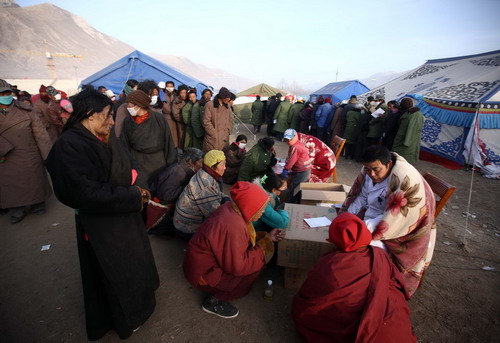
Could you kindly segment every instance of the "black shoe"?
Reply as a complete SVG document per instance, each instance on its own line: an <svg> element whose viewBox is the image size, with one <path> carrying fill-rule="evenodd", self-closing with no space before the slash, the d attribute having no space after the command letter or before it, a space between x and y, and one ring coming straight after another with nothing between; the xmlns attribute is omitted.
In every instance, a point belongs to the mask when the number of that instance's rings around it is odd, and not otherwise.
<svg viewBox="0 0 500 343"><path fill-rule="evenodd" d="M202 308L205 312L213 314L226 319L235 318L239 313L238 309L228 302L220 301L211 295L208 295L205 299L202 305Z"/></svg>

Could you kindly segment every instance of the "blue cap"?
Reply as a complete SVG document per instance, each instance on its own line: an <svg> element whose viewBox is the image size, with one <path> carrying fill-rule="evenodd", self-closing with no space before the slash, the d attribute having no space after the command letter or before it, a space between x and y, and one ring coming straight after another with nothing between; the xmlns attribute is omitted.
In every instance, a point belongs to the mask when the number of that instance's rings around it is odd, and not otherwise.
<svg viewBox="0 0 500 343"><path fill-rule="evenodd" d="M295 129L290 129L292 128L288 129L284 132L284 133L283 139L288 139L290 140L295 137L296 133L297 134Z"/></svg>

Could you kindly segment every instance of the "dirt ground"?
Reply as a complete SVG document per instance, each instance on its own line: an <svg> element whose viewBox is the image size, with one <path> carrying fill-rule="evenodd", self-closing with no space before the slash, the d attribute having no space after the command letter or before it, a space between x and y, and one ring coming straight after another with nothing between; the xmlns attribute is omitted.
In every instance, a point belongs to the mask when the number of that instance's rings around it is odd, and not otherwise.
<svg viewBox="0 0 500 343"><path fill-rule="evenodd" d="M428 171L457 187L455 194L439 217L437 225L438 235L434 257L423 285L410 300L412 324L420 342L500 342L500 259L498 253L500 246L500 181L485 179L478 174L474 175L471 212L473 216L466 231L463 213L466 209L472 173L461 169L454 171L421 160L416 166L421 172ZM76 245L73 211L51 197L47 203L47 212L44 216L28 215L20 224L10 225L8 216L0 216L1 237L0 244L0 342L86 342L82 289ZM156 294L157 304L154 314L128 341L137 342L300 342L290 318L291 301L296 291L283 289L283 271L280 267L266 266L249 295L232 303L240 309L240 314L236 319L224 320L201 311L202 294L185 281L181 267L185 243L177 239L166 240L151 236L151 242L161 282ZM342 159L338 162L338 182L351 185L360 169L360 164ZM274 300L270 302L263 301L262 294L267 278L274 281ZM119 342L119 337L110 331L101 342ZM279 157L285 157L287 147L284 143L276 143ZM465 234L467 250L460 247ZM50 250L41 251L42 245L50 244ZM251 139L248 149L256 142ZM495 270L483 270L490 266Z"/></svg>

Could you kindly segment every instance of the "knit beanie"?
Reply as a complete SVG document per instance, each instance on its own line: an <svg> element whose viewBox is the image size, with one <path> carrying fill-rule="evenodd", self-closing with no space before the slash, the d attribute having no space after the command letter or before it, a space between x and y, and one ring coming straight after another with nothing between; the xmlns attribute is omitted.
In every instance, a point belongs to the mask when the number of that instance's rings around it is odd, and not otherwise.
<svg viewBox="0 0 500 343"><path fill-rule="evenodd" d="M400 101L400 106L402 110L407 110L414 106L413 104L413 100L412 99L407 97L408 98L403 98L401 102Z"/></svg>
<svg viewBox="0 0 500 343"><path fill-rule="evenodd" d="M150 97L144 92L140 90L136 90L128 94L126 98L126 102L131 103L140 107L144 109L148 109L151 101Z"/></svg>
<svg viewBox="0 0 500 343"><path fill-rule="evenodd" d="M231 96L231 92L225 87L221 87L218 94L218 98L223 99L232 97Z"/></svg>
<svg viewBox="0 0 500 343"><path fill-rule="evenodd" d="M209 150L205 155L204 160L204 164L209 167L211 168L218 163L222 161L226 160L224 152L223 152L219 150Z"/></svg>
<svg viewBox="0 0 500 343"><path fill-rule="evenodd" d="M364 223L360 218L353 214L345 212L336 217L331 224L329 230L329 238L326 240L335 244L340 249L347 252L355 250L363 246L369 245L372 239L372 235Z"/></svg>
<svg viewBox="0 0 500 343"><path fill-rule="evenodd" d="M48 86L46 89L46 93L51 96L55 96L58 92L57 89L56 89L52 86Z"/></svg>
<svg viewBox="0 0 500 343"><path fill-rule="evenodd" d="M248 223L252 218L265 204L268 200L268 196L262 188L256 184L248 182L242 181L237 181L231 189L230 194L231 198L237 206L241 212L244 220Z"/></svg>

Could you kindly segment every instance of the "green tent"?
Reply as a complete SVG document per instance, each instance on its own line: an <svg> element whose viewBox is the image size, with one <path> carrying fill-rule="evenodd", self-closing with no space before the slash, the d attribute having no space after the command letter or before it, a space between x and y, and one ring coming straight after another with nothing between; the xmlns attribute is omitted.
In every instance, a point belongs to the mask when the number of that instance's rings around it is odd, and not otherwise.
<svg viewBox="0 0 500 343"><path fill-rule="evenodd" d="M276 93L281 93L283 96L287 94L287 92L263 83L257 85L240 92L236 94L237 97L259 95L263 97L268 97L278 94Z"/></svg>
<svg viewBox="0 0 500 343"><path fill-rule="evenodd" d="M259 94L262 97L268 97L276 95L278 93L282 94L283 96L287 94L287 92L271 86L264 83L262 83L247 89L236 94L237 97L254 97ZM233 105L234 112L243 122L248 123L251 119L251 108L252 104L255 99L244 103Z"/></svg>

